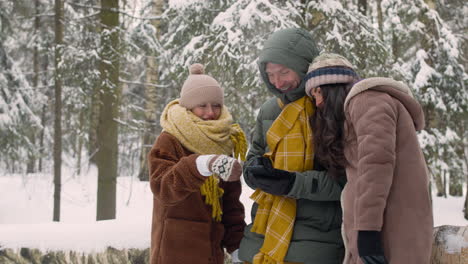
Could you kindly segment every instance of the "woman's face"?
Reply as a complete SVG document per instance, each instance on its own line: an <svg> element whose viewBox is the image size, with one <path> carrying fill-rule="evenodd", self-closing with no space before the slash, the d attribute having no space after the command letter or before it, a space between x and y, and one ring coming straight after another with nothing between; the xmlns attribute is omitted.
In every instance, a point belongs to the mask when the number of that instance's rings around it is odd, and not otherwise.
<svg viewBox="0 0 468 264"><path fill-rule="evenodd" d="M192 113L193 113L200 118L204 120L215 120L219 119L222 110L222 106L221 104L211 103L203 103L198 105L191 109Z"/></svg>
<svg viewBox="0 0 468 264"><path fill-rule="evenodd" d="M320 86L315 88L313 88L311 92L312 97L315 98L316 106L320 108L323 107L324 101Z"/></svg>

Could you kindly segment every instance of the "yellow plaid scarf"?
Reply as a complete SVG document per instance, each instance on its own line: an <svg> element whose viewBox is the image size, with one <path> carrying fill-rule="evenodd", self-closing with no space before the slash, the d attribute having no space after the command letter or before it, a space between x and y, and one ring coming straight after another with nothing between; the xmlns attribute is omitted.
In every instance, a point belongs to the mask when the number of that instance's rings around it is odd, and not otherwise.
<svg viewBox="0 0 468 264"><path fill-rule="evenodd" d="M303 171L313 169L313 152L312 133L308 119L313 113L314 109L309 97L305 96L286 105L267 133L267 143L271 152L264 154L272 160L274 168L292 171ZM293 231L296 213L296 200L283 196L277 196L269 194L258 189L250 196L259 205L252 229L251 231L265 235L264 242L259 253L254 256L253 264L270 264L283 263L288 250Z"/></svg>
<svg viewBox="0 0 468 264"><path fill-rule="evenodd" d="M234 124L232 117L227 108L223 106L221 116L216 120L202 120L190 111L180 105L178 99L170 102L164 109L160 119L160 124L164 130L174 136L181 142L184 147L197 154L217 154L234 155L234 157L244 160L247 148L247 142L244 133L238 124ZM219 179L216 175L211 175L200 188L201 193L205 196L205 203L212 205L212 217L217 221L221 221L222 209L219 201L223 194L224 190L218 186Z"/></svg>

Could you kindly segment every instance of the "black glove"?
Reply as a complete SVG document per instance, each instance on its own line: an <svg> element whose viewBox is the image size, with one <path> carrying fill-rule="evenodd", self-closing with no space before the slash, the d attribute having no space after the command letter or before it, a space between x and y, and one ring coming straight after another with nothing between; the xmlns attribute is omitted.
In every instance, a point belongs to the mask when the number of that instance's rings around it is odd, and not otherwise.
<svg viewBox="0 0 468 264"><path fill-rule="evenodd" d="M381 242L381 235L379 231L358 231L358 237L357 242L359 255L364 264L386 264L388 263L384 255L384 254Z"/></svg>
<svg viewBox="0 0 468 264"><path fill-rule="evenodd" d="M249 166L263 166L269 168L273 168L273 166L270 159L266 157L262 156L257 156L251 159L253 160L249 162L248 165Z"/></svg>
<svg viewBox="0 0 468 264"><path fill-rule="evenodd" d="M262 166L270 168L273 168L270 159L262 156L256 156L250 160L249 161L244 168L244 177L248 180L249 186L255 189L255 188L259 188L255 182L254 176L253 173L247 170L250 167L255 167Z"/></svg>
<svg viewBox="0 0 468 264"><path fill-rule="evenodd" d="M285 195L289 193L295 181L296 176L294 172L290 172L283 170L273 168L271 162L268 158L262 157L257 157L247 166L245 170L246 176L253 185L265 192L275 195Z"/></svg>

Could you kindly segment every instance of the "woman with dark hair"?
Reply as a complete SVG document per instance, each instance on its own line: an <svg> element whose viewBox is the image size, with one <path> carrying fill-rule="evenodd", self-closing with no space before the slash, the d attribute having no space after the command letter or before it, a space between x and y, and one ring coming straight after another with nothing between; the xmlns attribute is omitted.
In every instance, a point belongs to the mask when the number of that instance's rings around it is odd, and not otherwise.
<svg viewBox="0 0 468 264"><path fill-rule="evenodd" d="M346 165L346 159L344 155L344 132L345 116L343 108L346 97L353 84L359 80L359 76L354 72L352 64L343 57L336 54L328 54L326 53L319 56L310 66L306 80L306 92L309 96L314 98L316 105L318 109L311 118L311 125L314 132L313 138L316 156L319 161L329 170L329 174L335 178L345 176L344 169Z"/></svg>
<svg viewBox="0 0 468 264"><path fill-rule="evenodd" d="M347 183L342 194L343 220L343 236L347 250L344 263L358 264L407 263L429 263L431 251L433 220L429 192L427 167L415 132L424 128L424 118L422 109L418 102L414 99L408 86L389 78L370 78L359 81L358 75L354 72L352 64L342 56L335 54L324 54L317 57L311 65L306 76L306 93L315 99L317 110L311 121L314 133L315 153L323 164L338 177L346 170Z"/></svg>
<svg viewBox="0 0 468 264"><path fill-rule="evenodd" d="M323 85L323 90L316 92L313 94L321 93L321 96L316 101L318 110L315 113L311 118L311 125L314 132L313 138L315 149L316 157L328 171L330 176L337 178L338 177L345 177L344 169L346 162L343 151L344 146L343 142L344 138L344 122L345 118L343 108L343 104L346 97L346 91L350 89L350 84L341 84ZM335 86L335 92L328 93L330 86ZM325 100L327 101L323 101L317 102L319 100Z"/></svg>

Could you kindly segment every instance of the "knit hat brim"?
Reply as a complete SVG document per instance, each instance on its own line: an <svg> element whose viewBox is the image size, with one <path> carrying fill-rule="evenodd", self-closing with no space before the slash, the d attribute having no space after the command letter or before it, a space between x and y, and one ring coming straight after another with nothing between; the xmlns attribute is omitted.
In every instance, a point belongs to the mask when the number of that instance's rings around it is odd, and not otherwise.
<svg viewBox="0 0 468 264"><path fill-rule="evenodd" d="M344 83L344 84L357 82L358 78L357 74L353 70L345 68L339 67L329 67L331 68L318 69L310 72L306 75L305 79L306 83L305 87L305 91L308 96L311 97L311 93L313 89L322 85Z"/></svg>
<svg viewBox="0 0 468 264"><path fill-rule="evenodd" d="M197 89L187 90L180 98L180 105L188 109L192 109L197 106L203 103L210 103L224 105L224 97L223 90L218 86L199 86L195 88Z"/></svg>
<svg viewBox="0 0 468 264"><path fill-rule="evenodd" d="M329 53L325 53L318 56L309 67L308 72L304 78L304 81L306 81L305 88L305 93L310 96L313 89L323 85L330 84L353 84L359 80L358 74L354 71L354 67L347 59L340 55L336 54Z"/></svg>

